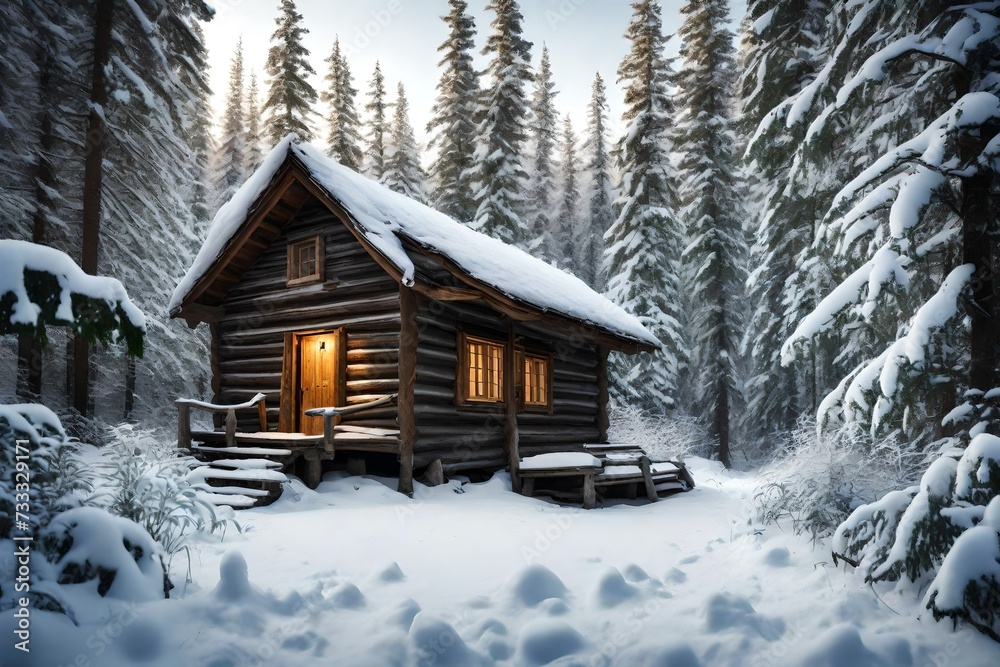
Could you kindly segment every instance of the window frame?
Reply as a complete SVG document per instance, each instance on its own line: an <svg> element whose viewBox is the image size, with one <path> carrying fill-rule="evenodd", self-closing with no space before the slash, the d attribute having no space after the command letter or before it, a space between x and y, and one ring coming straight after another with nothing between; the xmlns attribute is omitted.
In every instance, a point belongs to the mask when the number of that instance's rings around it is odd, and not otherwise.
<svg viewBox="0 0 1000 667"><path fill-rule="evenodd" d="M455 402L456 406L488 406L505 405L506 373L506 356L509 352L506 342L485 336L473 335L459 330L458 337ZM497 370L498 382L497 394L496 398L474 396L470 394L471 371L470 344L478 344L487 346L487 354L483 357L487 362L492 358L488 353L489 347L498 348L500 352L499 366ZM489 375L490 371L488 364L484 371ZM487 387L492 384L487 382Z"/></svg>
<svg viewBox="0 0 1000 667"><path fill-rule="evenodd" d="M516 359L519 383L517 395L519 411L523 412L553 414L553 371L554 357L552 353L518 346ZM544 396L542 401L529 402L527 398L528 380L527 363L529 359L543 363L544 376Z"/></svg>
<svg viewBox="0 0 1000 667"><path fill-rule="evenodd" d="M325 274L325 246L323 234L315 234L288 240L286 275L286 286L296 286L323 281ZM305 276L297 275L299 268L299 249L307 247L310 243L313 247L315 254L315 272Z"/></svg>

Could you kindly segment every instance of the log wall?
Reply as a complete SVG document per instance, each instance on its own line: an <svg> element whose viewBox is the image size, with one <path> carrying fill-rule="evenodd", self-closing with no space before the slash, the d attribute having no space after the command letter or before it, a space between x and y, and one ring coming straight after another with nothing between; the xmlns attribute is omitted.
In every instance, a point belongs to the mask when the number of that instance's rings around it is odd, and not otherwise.
<svg viewBox="0 0 1000 667"><path fill-rule="evenodd" d="M479 468L501 468L507 465L504 454L504 405L455 406L455 382L457 366L457 330L463 326L467 333L505 341L508 335L504 317L488 307L472 302L440 302L423 300L418 315L419 339L415 387L417 440L414 452L414 466L420 468L439 458L448 471ZM521 457L565 449L569 446L597 442L601 439L598 416L598 384L599 351L594 345L538 328L517 324L514 332L526 349L553 352L553 414L521 413L517 416Z"/></svg>
<svg viewBox="0 0 1000 667"><path fill-rule="evenodd" d="M359 403L398 392L398 354L400 325L399 286L368 254L343 224L318 201L310 200L246 273L240 283L230 290L223 301L224 315L216 325L217 387L216 403L239 403L259 392L266 394L269 427L274 431L278 422L284 336L286 332L344 328L347 334L347 404ZM325 281L297 287L286 287L287 239L298 238L313 232L325 235ZM344 423L385 428L397 428L395 405L346 417ZM240 415L240 429L258 430L255 414Z"/></svg>

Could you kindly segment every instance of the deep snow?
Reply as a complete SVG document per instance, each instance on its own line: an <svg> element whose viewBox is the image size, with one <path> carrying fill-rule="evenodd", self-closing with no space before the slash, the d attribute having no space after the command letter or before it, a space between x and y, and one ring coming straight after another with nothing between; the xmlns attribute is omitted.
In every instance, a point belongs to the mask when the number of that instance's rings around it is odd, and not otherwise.
<svg viewBox="0 0 1000 667"><path fill-rule="evenodd" d="M418 486L413 500L394 492L394 481L329 474L315 492L294 481L275 505L239 513L238 519L253 530L197 541L191 560L192 583L184 585L187 563L182 555L174 562L175 600L137 603L104 601L76 626L63 616L34 612L32 662L19 661L5 641L0 649L0 664L235 667L245 665L624 665L633 666L784 665L853 667L1000 664L1000 646L970 630L955 631L920 612L917 595L879 590L882 601L855 575L832 566L828 546L753 522L749 499L759 480L752 475L723 471L714 463L692 458L689 462L699 487L656 503L609 504L591 511L512 494L505 474L479 485L455 480L436 488ZM11 637L11 617L0 617L0 636Z"/></svg>

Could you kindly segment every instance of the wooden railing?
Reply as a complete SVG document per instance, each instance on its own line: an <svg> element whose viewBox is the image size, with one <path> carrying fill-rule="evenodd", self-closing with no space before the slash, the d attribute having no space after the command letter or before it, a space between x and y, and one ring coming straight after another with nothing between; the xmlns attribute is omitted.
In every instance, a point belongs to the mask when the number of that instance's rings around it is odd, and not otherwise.
<svg viewBox="0 0 1000 667"><path fill-rule="evenodd" d="M267 431L267 418L265 398L264 394L258 393L250 400L241 404L229 405L220 405L189 399L178 399L174 402L178 407L178 448L191 448L192 440L191 435L190 412L191 408L215 414L225 414L225 441L227 447L235 446L235 438L237 422L235 414L237 410L243 410L256 407L261 431Z"/></svg>
<svg viewBox="0 0 1000 667"><path fill-rule="evenodd" d="M398 399L398 394L393 394L369 402L348 406L315 408L304 411L306 415L322 417L324 422L324 433L323 442L325 451L332 453L335 451L334 439L335 433L335 428L342 420L343 415L355 413L393 403Z"/></svg>

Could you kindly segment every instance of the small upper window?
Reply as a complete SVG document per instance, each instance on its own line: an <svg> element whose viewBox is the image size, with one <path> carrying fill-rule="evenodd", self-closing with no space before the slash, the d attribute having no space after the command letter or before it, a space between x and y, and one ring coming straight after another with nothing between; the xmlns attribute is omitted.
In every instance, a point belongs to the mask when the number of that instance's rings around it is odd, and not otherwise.
<svg viewBox="0 0 1000 667"><path fill-rule="evenodd" d="M321 241L319 235L302 240L289 243L288 258L288 270L287 281L289 285L316 281L321 278L323 258Z"/></svg>

